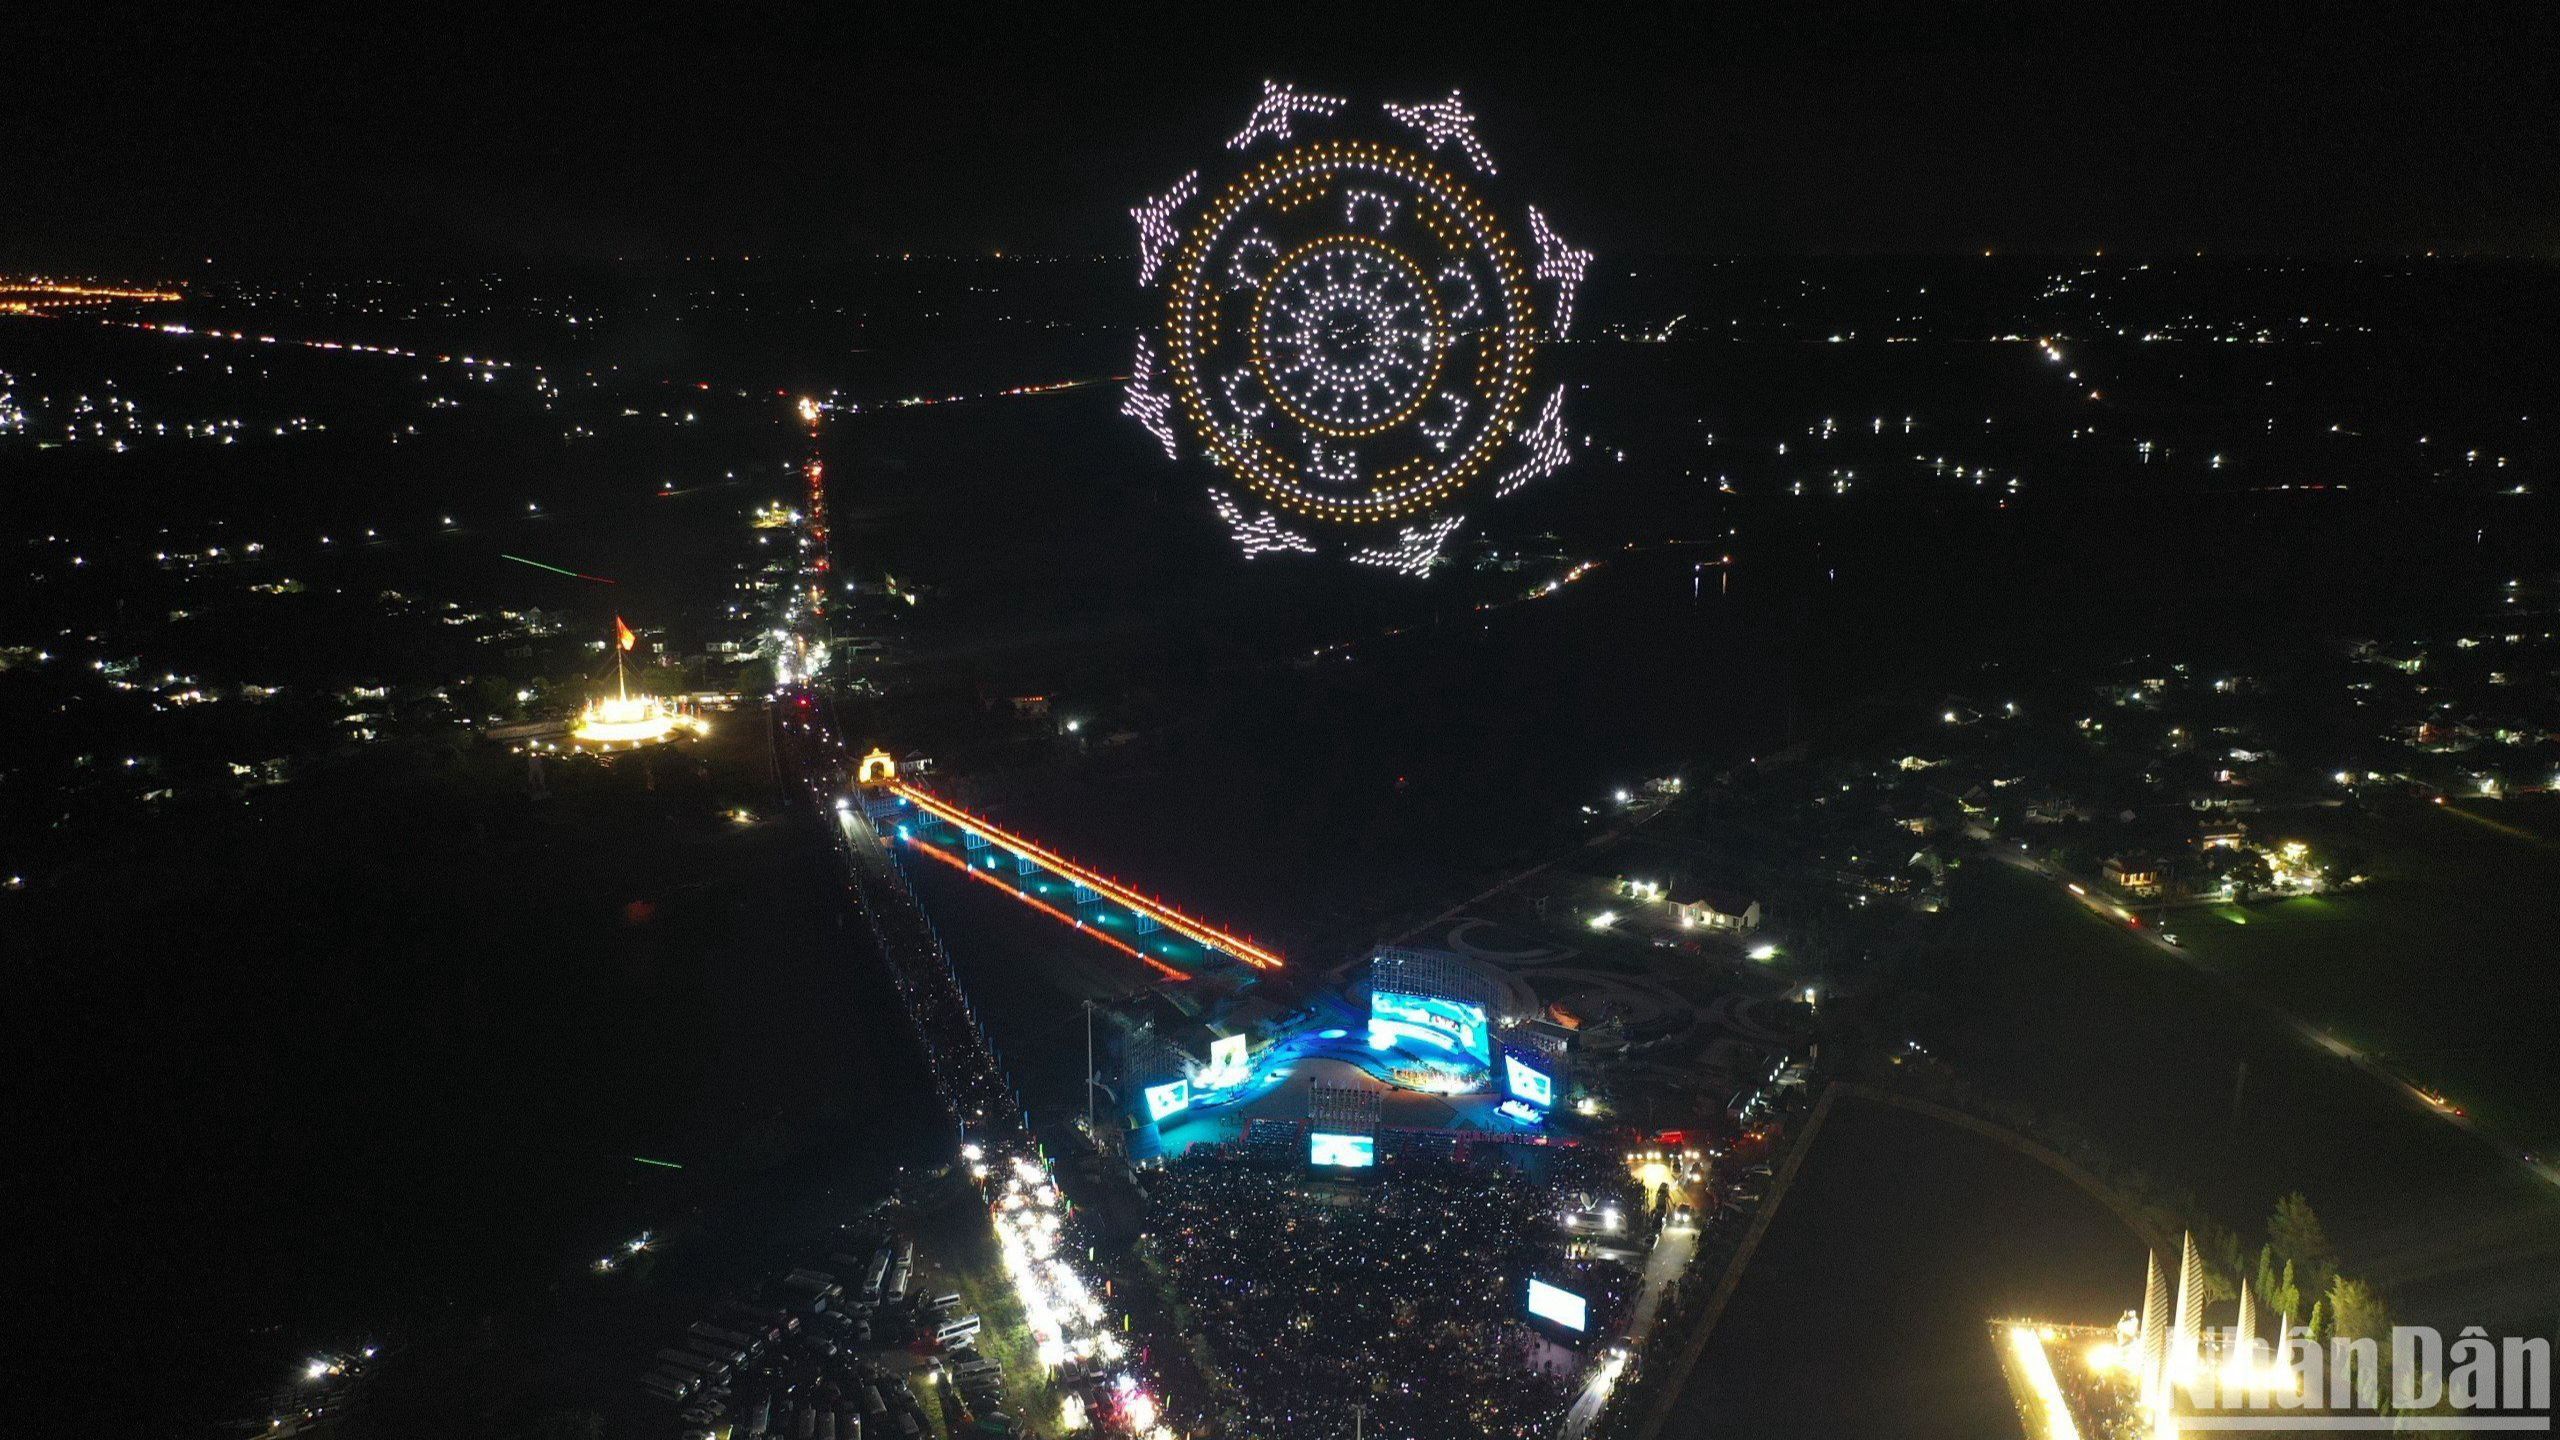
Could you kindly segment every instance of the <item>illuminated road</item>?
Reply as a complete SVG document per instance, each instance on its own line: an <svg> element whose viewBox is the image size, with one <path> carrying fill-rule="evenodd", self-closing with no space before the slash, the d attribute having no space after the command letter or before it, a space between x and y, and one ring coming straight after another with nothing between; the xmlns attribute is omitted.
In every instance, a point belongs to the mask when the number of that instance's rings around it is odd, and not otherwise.
<svg viewBox="0 0 2560 1440"><path fill-rule="evenodd" d="M1639 1296L1629 1321L1628 1336L1631 1346L1640 1349L1649 1335L1659 1311L1665 1288L1685 1272L1696 1250L1699 1231L1693 1222L1679 1225L1667 1224L1649 1252L1642 1275Z"/></svg>
<svg viewBox="0 0 2560 1440"><path fill-rule="evenodd" d="M1600 1415L1623 1370L1624 1360L1622 1355L1612 1355L1594 1367L1591 1377L1570 1408L1560 1430L1560 1440L1581 1440Z"/></svg>
<svg viewBox="0 0 2560 1440"><path fill-rule="evenodd" d="M2560 1167L2486 1130L2442 1098L2413 1083L2342 1038L2252 993L2182 946L2167 941L2156 929L2132 923L2123 908L2090 894L2087 888L2043 864L2017 856L1999 855L2004 862L2025 873L2056 881L2083 907L2112 926L2145 941L2156 950L2237 993L2308 1046L2351 1065L2395 1093L2416 1108L2458 1128L2495 1149L2546 1183L2560 1189Z"/></svg>

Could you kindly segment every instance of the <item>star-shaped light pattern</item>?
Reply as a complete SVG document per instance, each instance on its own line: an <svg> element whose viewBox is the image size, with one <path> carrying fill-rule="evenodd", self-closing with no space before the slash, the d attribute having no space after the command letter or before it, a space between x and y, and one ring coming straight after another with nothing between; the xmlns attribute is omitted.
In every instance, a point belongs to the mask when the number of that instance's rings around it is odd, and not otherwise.
<svg viewBox="0 0 2560 1440"><path fill-rule="evenodd" d="M1178 459L1175 433L1169 417L1173 397L1155 388L1155 359L1148 338L1142 334L1138 340L1132 374L1126 386L1121 413L1135 418L1162 446L1169 459Z"/></svg>
<svg viewBox="0 0 2560 1440"><path fill-rule="evenodd" d="M1530 454L1497 482L1496 498L1507 496L1532 481L1553 473L1570 462L1571 454L1565 439L1561 412L1565 391L1560 385L1541 408L1539 420L1521 437Z"/></svg>
<svg viewBox="0 0 2560 1440"><path fill-rule="evenodd" d="M1453 513L1420 527L1400 529L1398 542L1393 548L1373 547L1356 550L1348 557L1355 563L1391 569L1410 577L1422 577L1439 561L1441 549L1462 523L1463 516Z"/></svg>
<svg viewBox="0 0 2560 1440"><path fill-rule="evenodd" d="M1315 553L1317 546L1306 537L1283 527L1272 512L1266 509L1258 516L1248 521L1232 497L1224 491L1213 488L1209 491L1215 509L1222 520L1230 526L1236 541L1249 559L1261 554L1278 552Z"/></svg>
<svg viewBox="0 0 2560 1440"><path fill-rule="evenodd" d="M1294 117L1300 114L1329 116L1339 111L1345 101L1339 97L1299 93L1290 84L1266 80L1262 98L1256 106L1245 128L1228 142L1229 149L1243 150L1266 135L1281 141L1293 139Z"/></svg>
<svg viewBox="0 0 2560 1440"><path fill-rule="evenodd" d="M1172 219L1194 196L1198 175L1196 169L1178 180L1164 195L1145 201L1129 211L1138 228L1140 247L1140 286L1152 284L1166 254L1180 238Z"/></svg>
<svg viewBox="0 0 2560 1440"><path fill-rule="evenodd" d="M1384 108L1393 118L1421 132L1431 150L1436 151L1453 140L1479 172L1490 175L1498 173L1489 153L1474 134L1476 117L1463 106L1461 92L1454 89L1444 101L1412 104L1385 103Z"/></svg>
<svg viewBox="0 0 2560 1440"><path fill-rule="evenodd" d="M1555 335L1562 339L1569 330L1577 290L1587 266L1594 256L1591 251L1574 248L1562 240L1539 210L1530 206L1528 213L1532 235L1539 253L1533 272L1538 279L1556 281L1558 288Z"/></svg>

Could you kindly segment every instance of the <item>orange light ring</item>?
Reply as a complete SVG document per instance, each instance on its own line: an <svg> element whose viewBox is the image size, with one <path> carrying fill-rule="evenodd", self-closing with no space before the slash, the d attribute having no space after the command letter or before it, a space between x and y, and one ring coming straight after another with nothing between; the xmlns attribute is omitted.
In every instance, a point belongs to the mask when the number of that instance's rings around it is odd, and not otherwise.
<svg viewBox="0 0 2560 1440"><path fill-rule="evenodd" d="M1327 522L1362 524L1391 520L1437 505L1469 484L1511 436L1528 386L1536 344L1533 325L1524 320L1533 307L1513 245L1487 204L1449 174L1414 152L1362 141L1319 141L1274 155L1232 183L1212 204L1171 262L1165 329L1168 369L1176 394L1212 460L1238 476L1250 491L1281 508ZM1430 479L1360 497L1319 496L1299 486L1289 461L1261 457L1217 423L1197 372L1202 345L1198 330L1202 309L1214 310L1220 297L1202 274L1216 240L1235 217L1265 196L1299 183L1322 185L1341 173L1364 171L1400 181L1453 213L1442 217L1467 232L1491 270L1505 318L1482 332L1477 381L1490 408L1460 456L1442 463Z"/></svg>
<svg viewBox="0 0 2560 1440"><path fill-rule="evenodd" d="M1209 926L1163 903L1132 890L904 783L891 781L888 789L956 827L981 834L1018 854L1028 856L1060 876L1082 884L1131 909L1146 913L1184 937L1230 954L1258 968L1277 969L1284 963L1278 954Z"/></svg>

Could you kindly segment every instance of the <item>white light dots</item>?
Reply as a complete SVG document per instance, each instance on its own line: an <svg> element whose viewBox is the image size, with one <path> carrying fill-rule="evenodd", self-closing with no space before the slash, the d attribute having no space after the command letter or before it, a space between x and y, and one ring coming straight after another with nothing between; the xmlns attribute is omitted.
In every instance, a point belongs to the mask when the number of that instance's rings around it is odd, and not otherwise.
<svg viewBox="0 0 2560 1440"><path fill-rule="evenodd" d="M1346 488L1357 484L1359 477L1358 457L1356 452L1342 447L1328 447L1324 440L1318 439L1311 443L1307 469L1310 476L1319 483Z"/></svg>
<svg viewBox="0 0 2560 1440"><path fill-rule="evenodd" d="M1438 375L1447 336L1435 298L1423 276L1402 253L1365 235L1321 239L1284 258L1255 306L1251 334L1254 368L1279 404L1308 427L1342 439L1374 434L1404 421Z"/></svg>
<svg viewBox="0 0 2560 1440"><path fill-rule="evenodd" d="M1476 117L1463 106L1461 92L1453 90L1445 100L1418 104L1386 103L1383 108L1395 119L1421 132L1431 150L1435 152L1453 140L1479 172L1488 175L1497 173L1491 157L1474 133Z"/></svg>
<svg viewBox="0 0 2560 1440"><path fill-rule="evenodd" d="M1256 230L1242 237L1235 246L1229 258L1228 273L1233 283L1230 288L1259 288L1265 276L1280 257L1279 246L1267 236Z"/></svg>
<svg viewBox="0 0 2560 1440"><path fill-rule="evenodd" d="M1361 215L1364 207L1377 218L1370 229L1382 234L1394 225L1400 206L1394 198L1380 191L1362 188L1349 188L1344 191L1344 223L1351 228L1361 228Z"/></svg>
<svg viewBox="0 0 2560 1440"><path fill-rule="evenodd" d="M1198 175L1196 169L1178 180L1164 195L1143 202L1129 211L1138 228L1140 245L1140 286L1152 284L1163 262L1165 254L1180 238L1172 219L1190 200L1195 192Z"/></svg>
<svg viewBox="0 0 2560 1440"><path fill-rule="evenodd" d="M1478 313L1481 302L1480 292L1465 266L1453 263L1443 268L1437 278L1445 284L1453 281L1463 288L1465 295L1464 303L1448 306L1449 318L1453 321L1471 318Z"/></svg>
<svg viewBox="0 0 2560 1440"><path fill-rule="evenodd" d="M1142 277L1163 294L1162 326L1141 349L1122 406L1172 455L1179 427L1226 476L1211 493L1219 514L1248 554L1313 551L1412 576L1429 574L1462 524L1455 507L1475 487L1505 495L1568 464L1558 389L1529 417L1537 347L1568 330L1592 253L1567 245L1535 209L1515 231L1474 188L1495 171L1460 91L1433 102L1362 107L1271 80L1228 149L1249 154L1190 174L1131 212L1140 229ZM1356 544L1337 529L1357 525L1400 537Z"/></svg>
<svg viewBox="0 0 2560 1440"><path fill-rule="evenodd" d="M1573 248L1559 237L1540 211L1533 206L1528 211L1531 233L1539 252L1534 272L1538 279L1556 281L1558 291L1553 334L1562 339L1569 331L1576 294L1587 266L1594 256L1591 251Z"/></svg>
<svg viewBox="0 0 2560 1440"><path fill-rule="evenodd" d="M1268 403L1253 397L1260 392L1258 380L1250 370L1237 370L1229 373L1221 384L1230 408L1239 420L1248 422L1259 420L1270 408Z"/></svg>
<svg viewBox="0 0 2560 1440"><path fill-rule="evenodd" d="M1175 433L1169 418L1171 397L1154 388L1154 356L1148 338L1142 335L1138 340L1132 375L1125 388L1121 413L1135 418L1162 446L1168 459L1178 459Z"/></svg>
<svg viewBox="0 0 2560 1440"><path fill-rule="evenodd" d="M1353 552L1349 558L1355 563L1391 569L1408 576L1420 578L1439 562L1442 548L1462 523L1463 516L1453 513L1418 528L1404 528L1399 531L1399 542L1393 547L1368 547Z"/></svg>
<svg viewBox="0 0 2560 1440"><path fill-rule="evenodd" d="M1244 129L1228 141L1227 149L1244 150L1266 135L1284 142L1293 139L1294 117L1300 114L1329 116L1337 112L1345 102L1339 97L1300 93L1287 83L1265 80L1263 94Z"/></svg>
<svg viewBox="0 0 2560 1440"><path fill-rule="evenodd" d="M1438 447L1445 448L1445 442L1462 427L1468 410L1468 403L1464 395L1443 390L1436 398L1436 408L1445 413L1445 418L1436 423L1428 414L1417 423L1421 432L1432 439Z"/></svg>
<svg viewBox="0 0 2560 1440"><path fill-rule="evenodd" d="M1333 523L1385 523L1435 508L1485 470L1512 440L1541 326L1521 257L1482 199L1415 153L1366 142L1323 140L1284 149L1256 164L1211 198L1166 266L1165 377L1210 457L1276 508ZM1377 201L1350 199L1355 190L1396 200L1399 240L1340 227L1340 216L1383 214ZM1248 300L1219 283L1237 274L1260 277ZM1452 305L1473 311L1463 336L1452 328ZM1465 408L1430 406L1443 391L1464 396ZM1262 394L1230 378L1239 368L1251 370ZM1326 437L1321 452L1285 442ZM1426 407L1435 432L1419 428Z"/></svg>
<svg viewBox="0 0 2560 1440"><path fill-rule="evenodd" d="M1571 453L1564 436L1561 411L1566 391L1560 385L1549 397L1542 408L1537 422L1522 438L1529 453L1521 462L1503 476L1496 486L1496 498L1509 495L1532 481L1553 473L1571 462Z"/></svg>
<svg viewBox="0 0 2560 1440"><path fill-rule="evenodd" d="M1288 552L1314 554L1318 547L1307 537L1286 529L1268 509L1249 521L1233 498L1224 491L1213 488L1209 492L1216 512L1230 528L1236 541L1248 559L1267 553Z"/></svg>

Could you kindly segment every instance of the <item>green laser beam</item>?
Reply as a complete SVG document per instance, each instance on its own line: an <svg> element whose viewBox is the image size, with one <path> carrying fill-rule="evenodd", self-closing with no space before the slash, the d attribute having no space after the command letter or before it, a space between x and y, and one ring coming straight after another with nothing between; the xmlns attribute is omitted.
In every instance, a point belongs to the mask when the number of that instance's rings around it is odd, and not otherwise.
<svg viewBox="0 0 2560 1440"><path fill-rule="evenodd" d="M608 584L619 583L609 578L591 575L504 552L499 552L502 558L549 572L573 578Z"/></svg>

